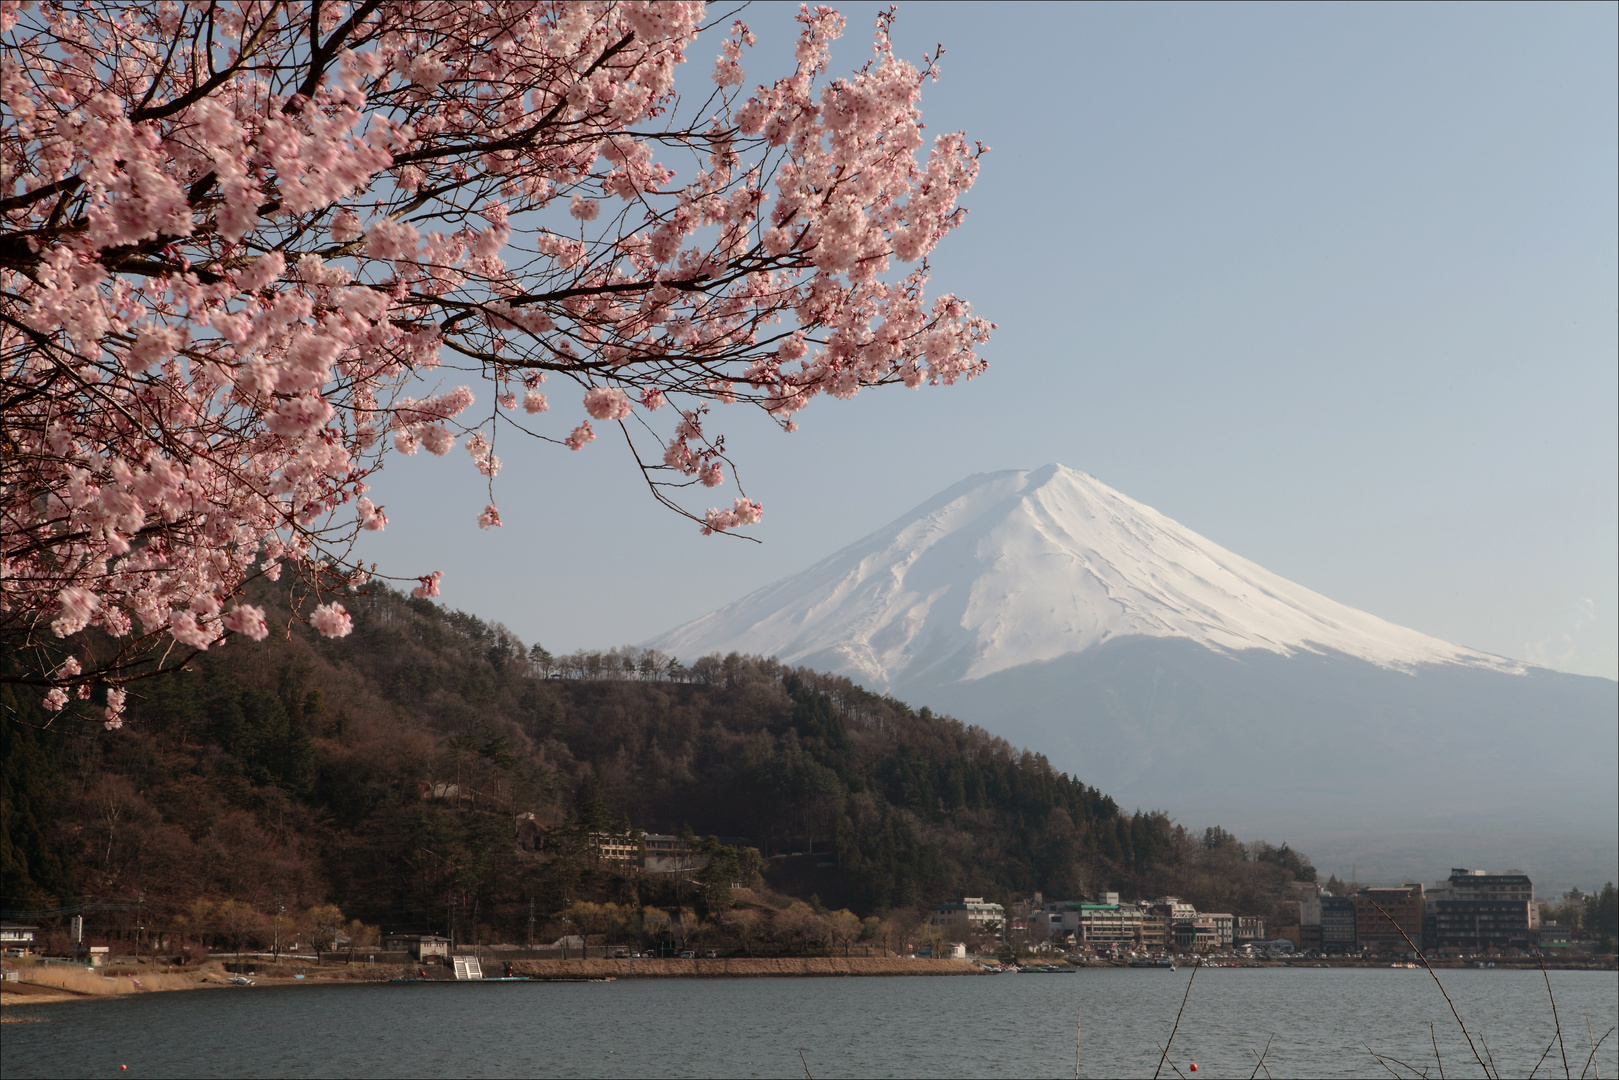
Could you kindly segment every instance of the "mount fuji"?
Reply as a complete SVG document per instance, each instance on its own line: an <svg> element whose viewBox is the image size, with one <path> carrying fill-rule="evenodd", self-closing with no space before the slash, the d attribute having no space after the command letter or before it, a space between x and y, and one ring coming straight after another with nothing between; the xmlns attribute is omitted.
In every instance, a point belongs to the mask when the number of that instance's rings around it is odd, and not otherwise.
<svg viewBox="0 0 1619 1080"><path fill-rule="evenodd" d="M1311 854L1324 871L1427 878L1455 865L1522 866L1548 885L1612 878L1619 854L1619 685L1611 680L1561 674L1436 639L1326 598L1244 559L1081 471L1052 466L972 476L821 562L646 643L684 659L737 650L843 674L870 689L954 715L1038 752L1127 805L1162 808L1181 820L1287 840Z"/></svg>

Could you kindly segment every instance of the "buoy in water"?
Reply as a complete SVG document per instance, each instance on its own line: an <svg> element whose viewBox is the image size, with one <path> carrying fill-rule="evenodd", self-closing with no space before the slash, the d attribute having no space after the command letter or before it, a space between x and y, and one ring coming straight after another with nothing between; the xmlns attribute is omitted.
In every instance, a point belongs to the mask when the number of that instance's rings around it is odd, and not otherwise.
<svg viewBox="0 0 1619 1080"><path fill-rule="evenodd" d="M1190 1064L1190 1071L1194 1072L1198 1071L1198 1065L1194 1062Z"/></svg>

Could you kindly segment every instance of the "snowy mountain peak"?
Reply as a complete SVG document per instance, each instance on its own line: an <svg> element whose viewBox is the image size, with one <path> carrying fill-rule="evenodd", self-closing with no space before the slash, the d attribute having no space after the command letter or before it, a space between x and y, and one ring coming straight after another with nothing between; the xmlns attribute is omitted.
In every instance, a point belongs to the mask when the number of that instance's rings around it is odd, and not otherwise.
<svg viewBox="0 0 1619 1080"><path fill-rule="evenodd" d="M784 661L837 670L879 690L914 681L974 680L1018 665L1079 653L1110 639L1134 636L1189 639L1219 652L1259 649L1280 653L1336 651L1393 669L1442 662L1520 672L1522 665L1445 642L1347 607L1265 570L1084 473L1056 465L969 477L885 527L807 569L651 641L650 645L682 657L733 651L775 655Z"/></svg>

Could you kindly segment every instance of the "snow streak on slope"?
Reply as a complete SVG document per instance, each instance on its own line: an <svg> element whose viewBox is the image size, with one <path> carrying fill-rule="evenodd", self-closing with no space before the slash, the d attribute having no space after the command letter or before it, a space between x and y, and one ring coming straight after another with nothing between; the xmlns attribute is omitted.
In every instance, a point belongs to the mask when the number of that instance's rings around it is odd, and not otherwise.
<svg viewBox="0 0 1619 1080"><path fill-rule="evenodd" d="M1398 670L1429 663L1455 663L1521 673L1522 665L1435 639L1333 601L1242 558L1089 476L1058 464L1039 469L972 476L878 531L815 565L647 643L683 658L728 651L774 655L785 661L838 670L878 690L916 681L974 680L1022 664L1078 653L1109 639L1131 636L1185 638L1219 651L1261 649L1283 654L1335 651Z"/></svg>

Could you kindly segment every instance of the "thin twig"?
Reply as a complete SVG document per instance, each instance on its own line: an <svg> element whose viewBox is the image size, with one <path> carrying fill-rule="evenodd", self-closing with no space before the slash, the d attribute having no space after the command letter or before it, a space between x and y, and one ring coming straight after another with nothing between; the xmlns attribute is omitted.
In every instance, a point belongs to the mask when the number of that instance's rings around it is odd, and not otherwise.
<svg viewBox="0 0 1619 1080"><path fill-rule="evenodd" d="M1581 1073L1581 1080L1583 1080L1587 1070L1592 1070L1594 1080L1600 1080L1600 1073L1594 1066L1597 1053L1602 1043L1606 1041L1608 1037L1614 1033L1615 1028L1611 1027L1601 1039L1593 1042L1592 1050L1587 1062ZM1590 1028L1589 1019L1587 1015L1588 1031ZM1589 1033L1594 1037L1594 1030Z"/></svg>
<svg viewBox="0 0 1619 1080"><path fill-rule="evenodd" d="M1270 1046L1275 1035L1271 1035L1267 1040L1263 1052L1258 1055L1258 1060L1249 1080L1256 1080L1258 1074L1261 1069L1265 1070L1267 1077L1270 1076L1268 1069L1265 1069L1264 1062Z"/></svg>
<svg viewBox="0 0 1619 1080"><path fill-rule="evenodd" d="M1169 1062L1169 1066L1181 1080L1186 1080L1184 1075L1173 1062ZM1167 1047L1161 1047L1161 1049L1167 1056Z"/></svg>
<svg viewBox="0 0 1619 1080"><path fill-rule="evenodd" d="M1436 1036L1433 1022L1430 1021L1430 1034L1435 1054L1441 1080L1445 1080L1442 1062L1437 1046Z"/></svg>
<svg viewBox="0 0 1619 1080"><path fill-rule="evenodd" d="M1368 900L1395 928L1417 956L1440 990L1460 1027L1476 1060L1487 1077L1491 1076L1490 1068L1479 1053L1470 1033L1451 999L1423 953L1415 944L1400 924L1392 918L1382 906L1368 896Z"/></svg>
<svg viewBox="0 0 1619 1080"><path fill-rule="evenodd" d="M1387 1064L1380 1055L1370 1049L1369 1045L1363 1043L1363 1045L1378 1064L1393 1076L1400 1080L1399 1075L1391 1068Z"/></svg>
<svg viewBox="0 0 1619 1080"><path fill-rule="evenodd" d="M1539 1068L1549 1054L1551 1048L1556 1045L1558 1041L1555 1036L1549 1042L1543 1053L1529 1075L1529 1080L1533 1079Z"/></svg>
<svg viewBox="0 0 1619 1080"><path fill-rule="evenodd" d="M1542 951L1537 949L1536 954L1545 982L1553 1014L1556 1031L1555 1040L1561 1052L1565 1074L1565 1080L1570 1080L1571 1076L1561 1031L1557 1009Z"/></svg>
<svg viewBox="0 0 1619 1080"><path fill-rule="evenodd" d="M1427 1080L1428 1076L1425 1070L1421 1069L1391 1055L1383 1055L1383 1057L1392 1062L1410 1071L1413 1075L1421 1077Z"/></svg>
<svg viewBox="0 0 1619 1080"><path fill-rule="evenodd" d="M1188 981L1187 987L1168 1042L1163 1048L1160 1061L1154 1075L1154 1080L1158 1078L1176 1034L1185 1007L1190 994L1190 990L1200 967L1203 954L1198 954L1195 962L1193 971Z"/></svg>
<svg viewBox="0 0 1619 1080"><path fill-rule="evenodd" d="M1481 1032L1479 1040L1484 1047L1485 1055L1488 1060L1490 1068L1497 1080L1499 1080L1500 1076L1499 1070L1496 1066L1491 1052L1484 1037Z"/></svg>
<svg viewBox="0 0 1619 1080"><path fill-rule="evenodd" d="M1076 1036L1075 1059L1074 1074L1075 1080L1079 1080L1080 1074L1080 1058L1082 1015L1082 1005L1076 1009Z"/></svg>
<svg viewBox="0 0 1619 1080"><path fill-rule="evenodd" d="M802 1049L797 1052L799 1052L803 1066L806 1080L813 1080L813 1076L807 1064L807 1060Z"/></svg>

